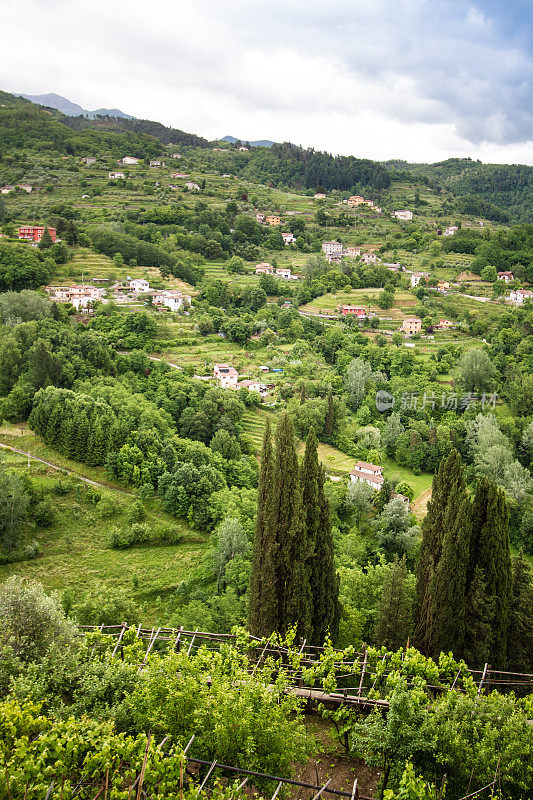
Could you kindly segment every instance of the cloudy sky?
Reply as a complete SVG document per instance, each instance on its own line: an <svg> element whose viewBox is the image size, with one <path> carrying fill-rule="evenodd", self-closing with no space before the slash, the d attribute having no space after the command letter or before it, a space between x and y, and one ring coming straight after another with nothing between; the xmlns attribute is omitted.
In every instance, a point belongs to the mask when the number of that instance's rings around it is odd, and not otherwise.
<svg viewBox="0 0 533 800"><path fill-rule="evenodd" d="M117 107L134 116L151 119L211 138L231 134L245 139L270 138L334 152L381 159L402 158L412 161L435 161L451 156L470 156L484 161L533 163L533 3L529 0L253 0L49 0L18 0L10 15L3 14L2 57L0 67L0 89L31 94L55 92L87 108Z"/></svg>

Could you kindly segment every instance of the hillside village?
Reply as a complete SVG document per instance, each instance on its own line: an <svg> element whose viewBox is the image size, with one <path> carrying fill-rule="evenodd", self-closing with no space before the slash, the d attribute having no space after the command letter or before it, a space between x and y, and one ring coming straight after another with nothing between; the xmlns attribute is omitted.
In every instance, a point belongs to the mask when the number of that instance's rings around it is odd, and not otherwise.
<svg viewBox="0 0 533 800"><path fill-rule="evenodd" d="M46 785L24 765L11 781L21 799L33 780L43 800L77 795L39 748L63 725L82 754L88 724L119 759L97 765L79 797L199 797L218 766L222 781L208 790L214 800L242 799L245 777L295 798L326 796L327 785L349 799L463 800L504 784L510 800L525 800L532 785L529 729L532 662L533 544L533 226L520 193L503 209L499 193L462 194L440 177L441 165L394 165L282 145L206 140L147 121L71 118L0 93L0 496L12 517L0 515L0 616L12 614L9 643L0 637L0 719L9 702L37 736L23 741L46 761ZM57 639L28 654L17 608L42 609Z"/></svg>

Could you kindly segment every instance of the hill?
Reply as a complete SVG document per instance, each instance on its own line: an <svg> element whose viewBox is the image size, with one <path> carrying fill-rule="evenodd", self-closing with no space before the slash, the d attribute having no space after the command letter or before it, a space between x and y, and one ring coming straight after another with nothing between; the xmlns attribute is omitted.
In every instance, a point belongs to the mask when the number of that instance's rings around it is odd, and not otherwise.
<svg viewBox="0 0 533 800"><path fill-rule="evenodd" d="M86 116L92 119L101 116L118 117L128 119L136 119L132 116L126 114L117 108L111 109L100 108L92 111L85 109L79 105L55 93L49 93L38 95L20 94L20 96L35 104L55 109L67 116Z"/></svg>
<svg viewBox="0 0 533 800"><path fill-rule="evenodd" d="M271 147L275 142L271 140L264 139L262 140L249 141L248 144L253 147ZM229 135L224 137L220 140L233 144L238 143L242 143L246 141Z"/></svg>
<svg viewBox="0 0 533 800"><path fill-rule="evenodd" d="M522 222L530 222L533 218L531 203L533 195L533 166L514 164L507 165L495 164L487 164L468 158L452 158L432 164L410 163L400 160L384 161L384 166L393 173L427 181L434 188L441 187L453 191L456 195L468 197L469 206L473 213L483 214L482 210L475 212L476 201L484 201L494 204L507 212L509 219Z"/></svg>

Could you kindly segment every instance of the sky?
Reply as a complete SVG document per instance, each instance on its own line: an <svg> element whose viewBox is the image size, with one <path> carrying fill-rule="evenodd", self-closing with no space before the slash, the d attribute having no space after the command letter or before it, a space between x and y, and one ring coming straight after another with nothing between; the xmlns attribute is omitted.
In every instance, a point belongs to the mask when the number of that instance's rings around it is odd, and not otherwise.
<svg viewBox="0 0 533 800"><path fill-rule="evenodd" d="M9 92L35 94L55 92L88 109L114 107L140 118L152 119L212 139L230 134L246 140L265 139L288 141L326 151L382 160L396 158L422 163L467 156L487 162L533 164L533 2L527 0L261 0L46 0L19 0L10 14L3 13L0 87Z"/></svg>

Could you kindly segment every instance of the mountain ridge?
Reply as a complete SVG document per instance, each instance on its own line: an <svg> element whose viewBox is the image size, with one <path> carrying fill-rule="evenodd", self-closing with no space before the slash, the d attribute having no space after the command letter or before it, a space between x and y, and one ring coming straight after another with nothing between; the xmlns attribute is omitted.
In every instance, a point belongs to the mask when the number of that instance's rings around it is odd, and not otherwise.
<svg viewBox="0 0 533 800"><path fill-rule="evenodd" d="M22 93L17 95L37 105L53 108L68 116L84 116L93 119L99 116L105 116L135 120L135 117L115 108L111 109L101 108L91 111L85 109L78 104L73 102L69 99L55 93L49 93L37 95L33 95Z"/></svg>

